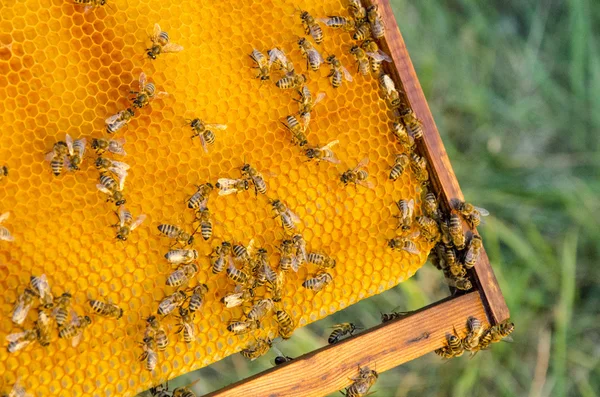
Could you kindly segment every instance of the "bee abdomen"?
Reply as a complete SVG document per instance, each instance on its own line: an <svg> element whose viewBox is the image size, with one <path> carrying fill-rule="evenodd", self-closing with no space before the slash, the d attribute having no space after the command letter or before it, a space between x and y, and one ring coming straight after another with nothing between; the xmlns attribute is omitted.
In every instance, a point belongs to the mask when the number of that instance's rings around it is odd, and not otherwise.
<svg viewBox="0 0 600 397"><path fill-rule="evenodd" d="M202 222L201 225L201 234L204 240L207 240L211 238L213 229L212 224L209 220L208 222Z"/></svg>
<svg viewBox="0 0 600 397"><path fill-rule="evenodd" d="M180 231L180 230L177 226L166 224L162 224L158 226L158 230L163 234L171 238L175 238L179 235Z"/></svg>

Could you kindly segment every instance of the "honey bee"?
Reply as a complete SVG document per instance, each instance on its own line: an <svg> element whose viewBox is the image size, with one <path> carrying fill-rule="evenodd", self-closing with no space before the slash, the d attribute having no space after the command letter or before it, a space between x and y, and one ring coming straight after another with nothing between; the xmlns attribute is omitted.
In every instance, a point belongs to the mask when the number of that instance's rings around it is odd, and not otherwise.
<svg viewBox="0 0 600 397"><path fill-rule="evenodd" d="M252 52L249 56L255 62L256 66L253 67L259 70L259 72L256 78L262 80L260 81L265 81L270 79L270 68L269 61L262 52L254 48Z"/></svg>
<svg viewBox="0 0 600 397"><path fill-rule="evenodd" d="M259 326L259 321L255 320L248 320L246 321L236 321L230 322L227 328L228 331L233 333L237 335L241 335L249 332L258 328Z"/></svg>
<svg viewBox="0 0 600 397"><path fill-rule="evenodd" d="M262 356L268 352L271 347L272 343L271 338L266 338L264 339L257 339L255 343L251 345L240 351L240 354L244 357L252 361Z"/></svg>
<svg viewBox="0 0 600 397"><path fill-rule="evenodd" d="M155 387L150 388L150 393L152 397L171 397L171 395L168 391L168 382L166 385L162 385L162 384Z"/></svg>
<svg viewBox="0 0 600 397"><path fill-rule="evenodd" d="M174 249L176 250L171 250L166 253L165 257L169 263L176 264L188 264L198 259L198 251L193 249Z"/></svg>
<svg viewBox="0 0 600 397"><path fill-rule="evenodd" d="M357 62L357 70L363 75L368 75L370 70L370 61L368 56L366 52L359 46L356 45L351 48L349 53L353 55Z"/></svg>
<svg viewBox="0 0 600 397"><path fill-rule="evenodd" d="M335 56L336 55L332 55L328 56L326 61L330 66L330 72L328 76L333 87L336 88L340 87L344 79L350 82L354 81L351 75L348 71Z"/></svg>
<svg viewBox="0 0 600 397"><path fill-rule="evenodd" d="M126 203L126 200L122 192L120 185L114 178L109 175L105 174L101 174L99 179L100 183L96 185L97 189L104 193L108 195L107 202L114 202L116 206L120 206Z"/></svg>
<svg viewBox="0 0 600 397"><path fill-rule="evenodd" d="M284 339L289 339L292 335L295 329L295 325L293 320L291 316L287 312L283 310L277 310L275 318L278 324L278 332L280 336Z"/></svg>
<svg viewBox="0 0 600 397"><path fill-rule="evenodd" d="M459 216L453 212L450 216L448 223L448 231L455 247L459 250L464 249L466 240L463 231Z"/></svg>
<svg viewBox="0 0 600 397"><path fill-rule="evenodd" d="M412 226L413 217L414 211L414 200L412 199L408 201L402 199L395 203L401 213L396 217L399 219L399 223L398 227L405 231L409 230Z"/></svg>
<svg viewBox="0 0 600 397"><path fill-rule="evenodd" d="M472 284L470 280L466 278L458 278L454 279L446 279L445 282L450 286L455 288L459 290L467 291L471 289L472 289Z"/></svg>
<svg viewBox="0 0 600 397"><path fill-rule="evenodd" d="M198 271L198 267L193 262L189 264L185 264L181 266L176 270L169 275L166 281L166 285L173 287L178 287L189 282L191 278L195 276Z"/></svg>
<svg viewBox="0 0 600 397"><path fill-rule="evenodd" d="M171 313L174 310L179 307L187 300L187 294L183 291L177 291L172 294L167 296L160 301L157 312L159 316L160 315L164 317Z"/></svg>
<svg viewBox="0 0 600 397"><path fill-rule="evenodd" d="M124 149L125 139L112 139L108 140L103 138L93 138L91 144L92 149L94 149L98 155L102 154L106 151L110 152L114 154L125 156L126 154Z"/></svg>
<svg viewBox="0 0 600 397"><path fill-rule="evenodd" d="M198 189L187 201L188 208L192 209L201 210L207 207L208 199L210 194L214 188L211 183L206 183L195 187Z"/></svg>
<svg viewBox="0 0 600 397"><path fill-rule="evenodd" d="M239 284L243 285L247 283L249 279L249 275L244 271L239 269L234 266L233 262L230 262L226 270L227 276L233 281Z"/></svg>
<svg viewBox="0 0 600 397"><path fill-rule="evenodd" d="M135 111L131 108L127 108L126 110L119 111L119 112L111 116L105 120L106 128L107 133L112 134L116 132L126 125L132 120L135 115Z"/></svg>
<svg viewBox="0 0 600 397"><path fill-rule="evenodd" d="M38 332L38 341L41 346L48 346L51 341L51 317L47 314L45 310L42 309L38 311L38 317L35 326Z"/></svg>
<svg viewBox="0 0 600 397"><path fill-rule="evenodd" d="M413 151L415 144L414 138L409 134L406 128L403 123L397 122L392 123L392 131L394 135L403 148L408 152Z"/></svg>
<svg viewBox="0 0 600 397"><path fill-rule="evenodd" d="M362 329L351 323L342 323L333 326L334 329L330 335L328 339L328 343L331 344L337 343L340 339L347 335L350 336L357 330Z"/></svg>
<svg viewBox="0 0 600 397"><path fill-rule="evenodd" d="M411 137L413 141L416 139L421 139L423 136L422 122L418 120L416 120L411 122L405 123L409 136Z"/></svg>
<svg viewBox="0 0 600 397"><path fill-rule="evenodd" d="M323 92L318 93L314 100L310 91L307 86L303 86L298 92L300 99L293 99L299 103L299 114L311 113L316 104L320 102L325 98L326 94Z"/></svg>
<svg viewBox="0 0 600 397"><path fill-rule="evenodd" d="M377 5L373 5L367 8L367 19L370 24L373 37L377 39L384 37L385 33L385 26L382 18L378 11Z"/></svg>
<svg viewBox="0 0 600 397"><path fill-rule="evenodd" d="M310 252L307 257L307 261L321 268L335 268L336 264L336 260L322 253L318 252Z"/></svg>
<svg viewBox="0 0 600 397"><path fill-rule="evenodd" d="M288 239L284 239L281 244L280 248L281 256L280 260L279 265L280 270L284 271L288 271L292 268L296 273L299 268L299 263L297 258L295 254L295 246L293 241Z"/></svg>
<svg viewBox="0 0 600 397"><path fill-rule="evenodd" d="M288 115L286 118L286 123L281 123L292 133L292 143L297 144L302 147L308 143L306 133L309 124L308 122L309 118L303 116L300 121L293 115ZM302 115L310 115L309 113L305 113Z"/></svg>
<svg viewBox="0 0 600 397"><path fill-rule="evenodd" d="M140 343L143 349L143 353L139 357L139 361L146 361L145 366L148 371L153 372L155 369L158 362L158 355L156 351L156 343L154 338L148 336L144 338L142 343Z"/></svg>
<svg viewBox="0 0 600 397"><path fill-rule="evenodd" d="M249 183L247 179L239 179L219 178L215 186L219 191L219 196L227 195L244 191L249 189Z"/></svg>
<svg viewBox="0 0 600 397"><path fill-rule="evenodd" d="M464 352L464 348L463 348L461 339L457 335L447 334L446 337L447 341L447 345L441 348L435 350L436 354L444 358L448 359L456 357L460 357Z"/></svg>
<svg viewBox="0 0 600 397"><path fill-rule="evenodd" d="M362 0L349 0L348 10L352 16L356 21L360 21L366 19L367 15L367 13L366 9L362 6L361 1Z"/></svg>
<svg viewBox="0 0 600 397"><path fill-rule="evenodd" d="M208 292L208 286L205 284L198 284L193 290L193 292L190 298L188 306L188 310L193 313L200 310L202 306L204 301L204 297Z"/></svg>
<svg viewBox="0 0 600 397"><path fill-rule="evenodd" d="M410 254L417 255L421 254L413 240L415 238L421 233L417 231L408 236L399 236L389 240L388 243L388 247L395 251L400 251L404 250Z"/></svg>
<svg viewBox="0 0 600 397"><path fill-rule="evenodd" d="M445 272L446 276L452 279L463 279L466 277L467 273L467 269L461 264L457 262L453 262L455 263L450 264L446 267ZM449 249L452 250L452 248Z"/></svg>
<svg viewBox="0 0 600 397"><path fill-rule="evenodd" d="M162 224L158 226L159 232L163 235L171 239L175 240L174 244L178 243L183 246L193 245L194 240L194 236L195 232L191 234L187 232L181 228L175 225L167 224Z"/></svg>
<svg viewBox="0 0 600 397"><path fill-rule="evenodd" d="M71 313L71 320L69 324L63 327L59 330L59 337L65 339L71 339L72 345L74 348L79 344L83 336L83 332L92 322L89 316L85 316L81 319L73 310Z"/></svg>
<svg viewBox="0 0 600 397"><path fill-rule="evenodd" d="M292 240L296 249L296 255L299 265L301 265L307 262L308 258L306 246L306 242L302 236L303 235L297 234L292 237Z"/></svg>
<svg viewBox="0 0 600 397"><path fill-rule="evenodd" d="M57 141L53 146L52 151L46 154L45 160L50 162L52 172L55 176L59 176L62 172L65 162L66 157L69 153L69 149L64 141Z"/></svg>
<svg viewBox="0 0 600 397"><path fill-rule="evenodd" d="M179 387L173 390L173 397L196 397L196 396L189 388L185 387Z"/></svg>
<svg viewBox="0 0 600 397"><path fill-rule="evenodd" d="M261 319L269 312L273 309L274 303L272 300L267 298L268 299L262 299L255 303L251 309L247 314L247 317L251 320L259 321Z"/></svg>
<svg viewBox="0 0 600 397"><path fill-rule="evenodd" d="M304 38L299 38L298 45L302 54L307 60L307 69L314 71L318 71L321 65L324 61L321 55L314 47L311 42Z"/></svg>
<svg viewBox="0 0 600 397"><path fill-rule="evenodd" d="M388 102L392 108L398 108L401 104L401 100L400 95L396 87L394 82L389 75L382 73L379 77L379 82L380 88L384 95L384 97Z"/></svg>
<svg viewBox="0 0 600 397"><path fill-rule="evenodd" d="M213 274L218 274L224 269L226 265L233 263L232 252L232 248L229 242L224 241L221 245L216 247L211 255L211 259L212 271Z"/></svg>
<svg viewBox="0 0 600 397"><path fill-rule="evenodd" d="M88 300L88 303L95 314L105 317L119 319L123 316L123 309L114 303L97 300Z"/></svg>
<svg viewBox="0 0 600 397"><path fill-rule="evenodd" d="M54 300L46 275L42 274L41 276L30 276L30 285L31 289L36 296L38 296L43 307L48 308L53 306L53 300Z"/></svg>
<svg viewBox="0 0 600 397"><path fill-rule="evenodd" d="M358 21L356 24L356 28L352 36L354 40L359 41L364 41L370 38L371 36L371 30L370 26L367 21L362 20L364 21Z"/></svg>
<svg viewBox="0 0 600 397"><path fill-rule="evenodd" d="M9 353L13 353L23 349L33 342L38 339L38 332L37 328L32 328L34 329L29 329L22 332L7 335L6 339L9 343L7 349Z"/></svg>
<svg viewBox="0 0 600 397"><path fill-rule="evenodd" d="M433 219L439 219L440 217L438 206L438 201L434 193L428 191L423 198L423 211L425 215Z"/></svg>
<svg viewBox="0 0 600 397"><path fill-rule="evenodd" d="M395 159L394 166L391 168L389 178L391 180L396 180L402 175L404 171L407 167L409 165L410 161L407 155L403 154L398 154Z"/></svg>
<svg viewBox="0 0 600 397"><path fill-rule="evenodd" d="M474 317L469 317L467 321L469 332L463 340L462 343L464 349L470 351L475 349L479 346L479 341L485 330L480 320Z"/></svg>
<svg viewBox="0 0 600 397"><path fill-rule="evenodd" d="M320 272L313 277L305 280L302 284L304 288L312 290L316 292L320 291L329 284L333 281L333 277L329 273L325 272Z"/></svg>
<svg viewBox="0 0 600 397"><path fill-rule="evenodd" d="M5 164L4 166L0 167L0 181L8 176L8 172L9 172L8 168Z"/></svg>
<svg viewBox="0 0 600 397"><path fill-rule="evenodd" d="M200 223L201 235L205 241L211 238L212 236L213 227L212 222L210 218L210 213L208 208L204 208L197 212L197 219Z"/></svg>
<svg viewBox="0 0 600 397"><path fill-rule="evenodd" d="M119 223L113 226L117 228L116 238L126 242L131 232L137 228L146 219L146 215L144 214L139 215L134 221L131 213L124 206L120 206L119 211L117 215L119 219Z"/></svg>
<svg viewBox="0 0 600 397"><path fill-rule="evenodd" d="M296 89L301 87L305 84L307 80L305 74L297 74L293 72L287 74L276 82L276 86L281 89Z"/></svg>
<svg viewBox="0 0 600 397"><path fill-rule="evenodd" d="M315 42L316 44L321 44L324 38L322 30L320 26L314 18L306 11L301 11L300 17L305 30L305 34L310 34Z"/></svg>
<svg viewBox="0 0 600 397"><path fill-rule="evenodd" d="M319 18L318 21L323 23L327 26L332 28L341 29L347 32L351 32L351 31L355 30L356 25L354 20L352 19L341 16L329 16L326 18Z"/></svg>
<svg viewBox="0 0 600 397"><path fill-rule="evenodd" d="M58 326L61 327L68 321L69 311L71 304L72 295L68 292L64 292L61 296L56 299L56 303L55 307L53 311L53 315L55 319Z"/></svg>
<svg viewBox="0 0 600 397"><path fill-rule="evenodd" d="M359 366L359 376L355 378L351 378L353 382L342 394L347 397L364 397L369 393L369 389L374 385L378 378L378 374L375 370L371 370L367 367L361 368Z"/></svg>
<svg viewBox="0 0 600 397"><path fill-rule="evenodd" d="M193 343L195 340L195 327L193 323L193 313L189 313L191 312L181 306L179 308L178 325L179 327L176 333L183 333L183 338L186 343Z"/></svg>
<svg viewBox="0 0 600 397"><path fill-rule="evenodd" d="M368 177L368 172L364 169L369 162L368 158L363 158L355 168L347 170L341 175L340 180L346 185L349 183L353 183L359 185L369 188L373 188L373 184L369 181L365 181Z"/></svg>
<svg viewBox="0 0 600 397"><path fill-rule="evenodd" d="M254 244L254 240L251 240L247 248L243 245L238 243L233 245L232 250L233 256L235 260L241 262L245 265L249 264L251 258L249 252L252 252Z"/></svg>
<svg viewBox="0 0 600 397"><path fill-rule="evenodd" d="M318 148L317 147L313 148L306 148L305 154L308 159L314 159L318 162L322 161L326 161L335 164L339 164L340 160L336 158L335 154L331 148L339 143L339 140L335 140L322 147Z"/></svg>
<svg viewBox="0 0 600 397"><path fill-rule="evenodd" d="M106 0L72 0L74 4L80 5L84 5L84 13L88 12L92 9L103 6L106 4Z"/></svg>
<svg viewBox="0 0 600 397"><path fill-rule="evenodd" d="M417 223L419 226L421 235L428 241L434 243L440 240L441 236L440 232L439 227L436 221L426 216L421 216L416 218Z"/></svg>
<svg viewBox="0 0 600 397"><path fill-rule="evenodd" d="M498 342L502 340L510 340L510 335L514 330L514 323L510 322L506 322L493 326L489 329L492 337L492 343Z"/></svg>
<svg viewBox="0 0 600 397"><path fill-rule="evenodd" d="M222 124L211 124L205 123L198 118L196 118L192 120L187 120L194 133L191 138L199 137L200 141L205 152L208 153L208 145L214 144L215 140L214 130L226 130L228 125Z"/></svg>
<svg viewBox="0 0 600 397"><path fill-rule="evenodd" d="M250 178L255 188L255 194L261 193L262 194L266 194L267 186L265 181L261 173L260 173L254 168L249 164L245 163L241 169L242 173L245 177Z"/></svg>
<svg viewBox="0 0 600 397"><path fill-rule="evenodd" d="M27 315L33 304L33 301L36 296L32 289L26 288L25 289L22 294L20 294L14 307L12 316L12 320L14 324L20 325L26 320Z"/></svg>
<svg viewBox="0 0 600 397"><path fill-rule="evenodd" d="M487 216L490 214L486 209L472 205L472 204L457 200L453 200L453 205L457 212L462 216L472 229L480 225L481 221L481 216Z"/></svg>
<svg viewBox="0 0 600 397"><path fill-rule="evenodd" d="M285 274L283 271L275 272L276 276L273 281L269 281L267 288L271 294L271 299L275 302L280 302L282 298L284 292L284 288Z"/></svg>
<svg viewBox="0 0 600 397"><path fill-rule="evenodd" d="M68 154L65 163L67 164L67 168L71 171L80 170L79 166L81 165L87 144L86 138L76 139L78 140L73 141L69 134L66 134L66 142L68 150Z"/></svg>
<svg viewBox="0 0 600 397"><path fill-rule="evenodd" d="M234 293L225 296L220 300L225 306L227 308L231 308L239 306L253 298L255 292L251 289L247 289L240 285L237 285Z"/></svg>
<svg viewBox="0 0 600 397"><path fill-rule="evenodd" d="M3 392L2 397L31 397L31 394L27 393L26 389L20 384L19 379L17 379L15 383L13 385L10 392L8 394L4 393Z"/></svg>
<svg viewBox="0 0 600 397"><path fill-rule="evenodd" d="M416 178L421 184L423 186L427 186L429 179L429 175L427 169L427 160L423 157L419 157L416 153L412 153L411 160L411 168Z"/></svg>
<svg viewBox="0 0 600 397"><path fill-rule="evenodd" d="M151 337L155 341L156 347L159 351L165 351L169 343L168 336L164 328L156 317L153 315L146 319L147 326L145 332L145 337Z"/></svg>
<svg viewBox="0 0 600 397"><path fill-rule="evenodd" d="M159 25L155 23L152 36L150 38L152 42L152 46L148 48L146 53L150 59L155 60L158 55L162 53L172 53L179 52L183 50L183 46L173 43L169 42L169 36L167 32L162 31Z"/></svg>
<svg viewBox="0 0 600 397"><path fill-rule="evenodd" d="M274 358L273 363L275 366L280 365L293 360L291 357L283 355L279 355Z"/></svg>
<svg viewBox="0 0 600 397"><path fill-rule="evenodd" d="M396 319L399 318L405 317L406 315L410 313L411 312L392 312L390 313L381 313L381 322L383 323L391 321Z"/></svg>
<svg viewBox="0 0 600 397"><path fill-rule="evenodd" d="M131 91L130 93L136 96L132 99L133 107L139 109L144 107L149 104L151 99L155 98L159 98L168 95L166 92L156 92L156 86L152 83L147 83L147 76L142 72L139 78L139 87L140 91Z"/></svg>
<svg viewBox="0 0 600 397"><path fill-rule="evenodd" d="M254 262L255 264L253 270L256 285L262 285L267 282L274 283L278 277L276 272L272 269L268 262L267 255L267 250L263 248L259 248L255 255Z"/></svg>
<svg viewBox="0 0 600 397"><path fill-rule="evenodd" d="M361 44L361 48L366 52L370 59L370 69L373 74L379 74L381 70L381 66L383 62L393 62L390 56L384 52L380 50L375 40L366 40Z"/></svg>
<svg viewBox="0 0 600 397"><path fill-rule="evenodd" d="M10 232L6 227L1 225L4 221L8 219L10 215L10 212L5 212L0 215L0 241L7 241L11 242L14 241L14 238Z"/></svg>
<svg viewBox="0 0 600 397"><path fill-rule="evenodd" d="M269 57L269 67L274 65L280 70L287 74L293 74L295 69L292 63L287 58L283 50L277 47L276 47L266 52Z"/></svg>
<svg viewBox="0 0 600 397"><path fill-rule="evenodd" d="M293 212L282 202L278 199L270 201L273 209L280 218L281 220L284 231L291 233L301 221L299 217Z"/></svg>
<svg viewBox="0 0 600 397"><path fill-rule="evenodd" d="M125 179L127 176L130 166L124 162L116 161L101 157L98 157L95 162L95 165L102 175L107 172L112 172L119 180L119 188L122 190L124 187Z"/></svg>
<svg viewBox="0 0 600 397"><path fill-rule="evenodd" d="M469 243L467 250L464 255L463 265L468 269L471 269L475 264L478 260L481 252L482 244L482 240L480 236L474 235Z"/></svg>

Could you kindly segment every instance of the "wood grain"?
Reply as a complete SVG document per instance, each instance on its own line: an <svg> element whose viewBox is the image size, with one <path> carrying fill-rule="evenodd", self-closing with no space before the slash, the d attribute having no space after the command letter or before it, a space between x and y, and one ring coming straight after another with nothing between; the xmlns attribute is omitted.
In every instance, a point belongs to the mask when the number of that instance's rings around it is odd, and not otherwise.
<svg viewBox="0 0 600 397"><path fill-rule="evenodd" d="M380 372L388 370L408 361L415 359L444 345L447 332L452 334L454 326L462 338L466 333L466 323L469 316L473 316L483 321L487 327L486 314L480 295L475 291L461 296L447 299L413 313L408 316L376 327L334 345L330 345L297 358L290 362L259 374L208 395L212 397L248 396L293 397L324 396L348 386L351 382L349 378L357 375L357 366L367 366Z"/></svg>

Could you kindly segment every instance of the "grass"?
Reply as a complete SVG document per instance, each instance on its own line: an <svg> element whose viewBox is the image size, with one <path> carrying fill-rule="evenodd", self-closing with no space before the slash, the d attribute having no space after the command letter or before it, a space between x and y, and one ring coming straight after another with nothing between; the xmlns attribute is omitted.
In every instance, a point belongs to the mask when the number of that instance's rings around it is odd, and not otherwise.
<svg viewBox="0 0 600 397"><path fill-rule="evenodd" d="M490 1L450 0L440 2L392 0L394 11L466 199L490 210L493 216L481 230L487 250L516 325L513 344L501 343L471 359L464 357L445 364L432 354L382 374L374 390L381 396L462 395L517 396L597 396L600 389L600 315L597 307L600 300L600 177L600 46L600 8L591 0ZM292 340L278 346L292 357L322 346L331 323L354 320L371 327L379 321L373 314L400 306L400 310L412 310L445 296L444 287L431 267L424 267L413 280L298 331ZM235 356L174 381L175 386L201 378L195 388L200 395L270 367L268 360L248 363Z"/></svg>

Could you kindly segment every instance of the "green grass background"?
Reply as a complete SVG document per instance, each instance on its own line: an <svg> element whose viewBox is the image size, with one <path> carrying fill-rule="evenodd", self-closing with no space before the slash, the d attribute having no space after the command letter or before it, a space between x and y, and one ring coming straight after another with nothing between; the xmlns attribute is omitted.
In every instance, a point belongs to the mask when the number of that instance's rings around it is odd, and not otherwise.
<svg viewBox="0 0 600 397"><path fill-rule="evenodd" d="M392 0L395 15L466 199L491 211L492 215L480 232L516 325L513 344L500 343L470 359L466 356L446 362L431 354L382 374L375 388L378 396L597 396L600 392L600 7L597 0L488 0L420 1ZM385 293L362 302L296 332L292 339L277 345L286 355L297 356L324 345L332 324L350 320L368 327L379 323L379 311L418 309L449 294L436 271L428 265L413 279ZM269 357L249 363L238 355L170 382L174 387L201 379L193 386L198 396L270 367Z"/></svg>

